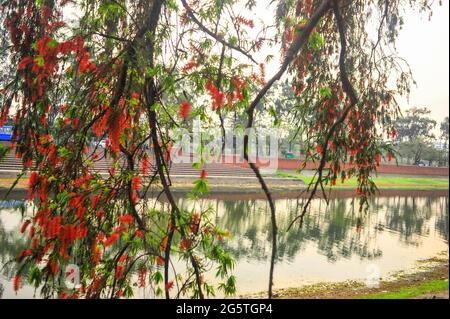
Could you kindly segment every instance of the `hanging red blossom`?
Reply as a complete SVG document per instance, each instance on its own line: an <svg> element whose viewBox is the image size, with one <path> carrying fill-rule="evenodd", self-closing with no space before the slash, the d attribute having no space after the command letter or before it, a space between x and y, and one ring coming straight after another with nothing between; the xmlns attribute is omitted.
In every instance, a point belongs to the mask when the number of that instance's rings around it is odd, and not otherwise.
<svg viewBox="0 0 450 319"><path fill-rule="evenodd" d="M106 241L104 243L105 247L111 246L112 245L119 240L119 235L116 233L112 233L110 237L106 239Z"/></svg>
<svg viewBox="0 0 450 319"><path fill-rule="evenodd" d="M156 260L158 264L158 265L163 266L165 263L164 259L162 257L158 256L157 256Z"/></svg>
<svg viewBox="0 0 450 319"><path fill-rule="evenodd" d="M183 100L180 107L180 117L184 120L186 120L188 118L191 107L191 104L188 102L184 100Z"/></svg>
<svg viewBox="0 0 450 319"><path fill-rule="evenodd" d="M125 269L123 265L117 265L115 275L116 279L121 279L123 277L124 271Z"/></svg>
<svg viewBox="0 0 450 319"><path fill-rule="evenodd" d="M13 288L16 293L20 288L21 278L22 277L18 274L16 274L13 279Z"/></svg>
<svg viewBox="0 0 450 319"><path fill-rule="evenodd" d="M174 284L173 281L170 281L166 283L165 288L168 292L170 290L172 289Z"/></svg>
<svg viewBox="0 0 450 319"><path fill-rule="evenodd" d="M125 215L127 216L120 216L119 218L119 222L124 225L125 224L130 224L132 223L134 219L133 216L129 215Z"/></svg>
<svg viewBox="0 0 450 319"><path fill-rule="evenodd" d="M149 171L149 164L150 162L148 153L145 153L143 157L141 165L142 165L142 175L144 176L148 175Z"/></svg>
<svg viewBox="0 0 450 319"><path fill-rule="evenodd" d="M21 227L20 232L23 233L25 232L28 226L31 222L30 220L25 220Z"/></svg>
<svg viewBox="0 0 450 319"><path fill-rule="evenodd" d="M32 200L34 196L34 189L39 182L39 175L37 172L33 171L30 176L29 178L28 185L28 200Z"/></svg>

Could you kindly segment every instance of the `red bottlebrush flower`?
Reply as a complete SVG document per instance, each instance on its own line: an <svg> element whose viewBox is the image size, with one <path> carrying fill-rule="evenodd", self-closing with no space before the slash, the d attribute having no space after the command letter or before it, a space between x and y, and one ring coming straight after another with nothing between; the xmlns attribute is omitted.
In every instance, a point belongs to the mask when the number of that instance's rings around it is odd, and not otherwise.
<svg viewBox="0 0 450 319"><path fill-rule="evenodd" d="M123 265L117 265L115 275L116 279L120 279L123 278L123 274L125 269Z"/></svg>
<svg viewBox="0 0 450 319"><path fill-rule="evenodd" d="M138 273L138 285L140 288L144 288L146 285L146 281L147 269L144 267L140 269Z"/></svg>
<svg viewBox="0 0 450 319"><path fill-rule="evenodd" d="M96 195L94 195L92 199L91 206L92 209L95 209L100 201L100 196Z"/></svg>
<svg viewBox="0 0 450 319"><path fill-rule="evenodd" d="M182 72L185 73L189 72L190 71L198 66L198 63L194 60L189 61L182 69Z"/></svg>
<svg viewBox="0 0 450 319"><path fill-rule="evenodd" d="M381 161L381 156L378 152L376 155L376 162L378 166Z"/></svg>
<svg viewBox="0 0 450 319"><path fill-rule="evenodd" d="M142 238L144 237L144 232L140 230L136 230L135 235L137 236L135 237Z"/></svg>
<svg viewBox="0 0 450 319"><path fill-rule="evenodd" d="M126 261L128 257L126 254L124 255L123 255L119 258L118 262L122 262L120 263L126 262Z"/></svg>
<svg viewBox="0 0 450 319"><path fill-rule="evenodd" d="M168 291L172 289L174 284L173 281L169 281L165 286L166 291Z"/></svg>
<svg viewBox="0 0 450 319"><path fill-rule="evenodd" d="M191 104L188 102L184 100L183 100L180 107L180 117L184 120L186 120L188 118L191 107Z"/></svg>
<svg viewBox="0 0 450 319"><path fill-rule="evenodd" d="M180 249L182 250L186 250L190 248L192 243L192 241L191 240L186 238L187 237L183 237L180 243Z"/></svg>
<svg viewBox="0 0 450 319"><path fill-rule="evenodd" d="M29 237L31 238L34 237L34 236L36 229L33 225L30 229L29 233Z"/></svg>
<svg viewBox="0 0 450 319"><path fill-rule="evenodd" d="M392 155L390 152L388 155L388 161L392 161L393 156Z"/></svg>
<svg viewBox="0 0 450 319"><path fill-rule="evenodd" d="M51 263L51 270L53 274L57 273L58 271L58 262L59 261L55 260Z"/></svg>
<svg viewBox="0 0 450 319"><path fill-rule="evenodd" d="M140 189L140 177L138 176L134 176L132 179L132 190L137 191Z"/></svg>
<svg viewBox="0 0 450 319"><path fill-rule="evenodd" d="M251 28L254 28L254 24L253 20L244 18L245 17L240 16L239 15L236 19L239 24L242 24L247 26Z"/></svg>
<svg viewBox="0 0 450 319"><path fill-rule="evenodd" d="M29 56L26 56L28 57L24 57L19 63L18 66L18 70L22 70L28 65L31 63L33 63L33 58Z"/></svg>
<svg viewBox="0 0 450 319"><path fill-rule="evenodd" d="M206 87L209 92L209 93L213 99L212 110L214 111L219 108L220 109L223 105L225 101L225 95L222 91L221 93L218 88L214 86L214 85L210 79L207 83Z"/></svg>
<svg viewBox="0 0 450 319"><path fill-rule="evenodd" d="M38 246L38 240L37 238L33 238L32 241L32 249L35 250Z"/></svg>
<svg viewBox="0 0 450 319"><path fill-rule="evenodd" d="M146 152L143 157L141 165L142 165L142 175L144 176L148 175L149 171L149 167L150 161L149 156Z"/></svg>
<svg viewBox="0 0 450 319"><path fill-rule="evenodd" d="M13 288L16 293L20 288L21 278L21 276L19 274L17 274L14 276L13 283Z"/></svg>
<svg viewBox="0 0 450 319"><path fill-rule="evenodd" d="M133 216L129 215L125 215L127 216L120 216L119 218L119 222L123 225L127 224L131 224L132 223L134 219Z"/></svg>
<svg viewBox="0 0 450 319"><path fill-rule="evenodd" d="M119 153L120 149L120 138L122 134L124 127L125 121L122 113L119 109L119 111L111 112L108 119L109 126L108 131L108 135L111 145L111 147L114 153ZM123 102L118 102L121 103L125 103Z"/></svg>
<svg viewBox="0 0 450 319"><path fill-rule="evenodd" d="M28 226L31 222L30 220L25 220L22 225L20 231L22 233L24 233L26 230Z"/></svg>
<svg viewBox="0 0 450 319"><path fill-rule="evenodd" d="M157 256L156 260L158 265L163 266L165 263L165 261L162 257L158 256Z"/></svg>
<svg viewBox="0 0 450 319"><path fill-rule="evenodd" d="M197 234L199 228L200 220L200 214L196 213L195 213L192 215L192 219L189 228L190 228L190 232L194 234Z"/></svg>
<svg viewBox="0 0 450 319"><path fill-rule="evenodd" d="M119 240L119 235L116 233L112 233L110 237L106 239L106 241L104 243L105 247L111 246L112 245Z"/></svg>
<svg viewBox="0 0 450 319"><path fill-rule="evenodd" d="M166 250L167 245L168 241L168 237L166 236L165 235L161 241L160 246L160 251L162 252Z"/></svg>
<svg viewBox="0 0 450 319"><path fill-rule="evenodd" d="M345 180L345 177L341 177L341 184L343 184Z"/></svg>
<svg viewBox="0 0 450 319"><path fill-rule="evenodd" d="M336 186L336 180L334 177L331 182L332 186Z"/></svg>
<svg viewBox="0 0 450 319"><path fill-rule="evenodd" d="M116 227L114 230L115 233L120 234L125 233L127 229L126 228L124 225L119 225L121 226Z"/></svg>
<svg viewBox="0 0 450 319"><path fill-rule="evenodd" d="M392 139L395 139L397 134L397 130L394 128L392 131Z"/></svg>
<svg viewBox="0 0 450 319"><path fill-rule="evenodd" d="M322 153L323 150L322 149L321 145L318 145L317 144L316 149L318 153Z"/></svg>
<svg viewBox="0 0 450 319"><path fill-rule="evenodd" d="M39 175L37 172L33 171L30 176L29 178L28 185L28 200L32 200L34 196L34 190L35 186L39 183Z"/></svg>
<svg viewBox="0 0 450 319"><path fill-rule="evenodd" d="M207 176L207 174L206 170L202 169L200 173L200 178L201 180L205 180Z"/></svg>
<svg viewBox="0 0 450 319"><path fill-rule="evenodd" d="M97 264L99 262L100 262L102 255L102 250L97 248L94 251L94 253L92 257L94 263Z"/></svg>

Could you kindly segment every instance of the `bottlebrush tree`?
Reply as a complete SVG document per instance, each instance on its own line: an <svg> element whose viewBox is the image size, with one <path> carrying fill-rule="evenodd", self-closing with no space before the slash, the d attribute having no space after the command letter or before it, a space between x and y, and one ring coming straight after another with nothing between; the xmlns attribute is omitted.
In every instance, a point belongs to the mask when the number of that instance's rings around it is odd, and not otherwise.
<svg viewBox="0 0 450 319"><path fill-rule="evenodd" d="M102 0L3 0L1 6L5 29L9 31L8 66L13 74L3 79L0 115L3 122L11 114L14 118L13 150L23 163L23 173L29 176L28 200L35 202L33 214L25 219L20 231L30 238L30 247L19 253L14 287L18 289L24 275L47 297L77 298L132 297L134 283L167 297L207 297L216 291L205 276L214 264L219 289L228 295L235 292L232 256L222 249L220 242L228 235L209 219L211 208L191 210L180 206L172 194L168 163L172 130L199 115L205 125L213 125L217 116L223 133L226 120L232 113L252 127L257 106L260 113L271 113L264 105L274 83L281 79L290 82L294 94L295 124L307 140L307 159L317 162L317 175L310 186L311 196L296 219L302 219L316 191L355 175L358 179L357 195L361 198L361 210L376 189L371 179L384 155L391 157L390 139L395 138L395 128L391 125L398 112L396 97L409 92L411 75L406 64L395 55L395 42L402 24L402 11L405 6L415 6L421 10L429 10L430 1L340 1L336 0L278 1L272 3L273 17L270 22L256 21L249 15L256 7L256 1L184 0ZM268 294L272 296L273 269L276 257L277 229L275 209L270 191L255 164L251 164L271 207L273 245ZM80 266L80 287L71 290L62 285L68 263ZM149 207L147 197L148 189L161 188L169 205L168 213L159 206ZM193 190L194 200L207 190L206 172L202 170ZM105 155L113 159L107 175L95 170L94 163ZM91 145L92 138L106 140L106 154L93 151ZM272 78L266 78L266 62L280 68ZM277 48L278 57L264 56L264 49ZM179 257L185 264L177 269L172 261ZM75 21L67 17L77 12Z"/></svg>

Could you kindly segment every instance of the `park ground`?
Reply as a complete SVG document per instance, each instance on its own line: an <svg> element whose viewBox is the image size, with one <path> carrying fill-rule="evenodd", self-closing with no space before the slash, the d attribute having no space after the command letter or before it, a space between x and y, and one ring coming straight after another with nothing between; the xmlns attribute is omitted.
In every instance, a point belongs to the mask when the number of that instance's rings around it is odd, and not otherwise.
<svg viewBox="0 0 450 319"><path fill-rule="evenodd" d="M379 190L402 190L406 191L437 190L449 189L449 182L448 177L430 176L398 175L381 175L373 178L373 179ZM227 193L240 192L261 192L261 188L256 178L249 177L229 176L224 177L214 177L208 178L211 192L222 192ZM301 175L291 171L279 171L273 175L266 176L265 180L274 193L305 189L308 184L315 179L313 176L308 174ZM173 179L172 189L175 191L192 191L193 183L198 177L179 177L175 176ZM342 184L340 180L330 189L335 190L354 190L357 186L357 181L355 177L344 181ZM0 192L5 192L16 182L16 178L12 177L0 177ZM25 190L27 187L28 179L25 176L17 181L15 188L17 190Z"/></svg>

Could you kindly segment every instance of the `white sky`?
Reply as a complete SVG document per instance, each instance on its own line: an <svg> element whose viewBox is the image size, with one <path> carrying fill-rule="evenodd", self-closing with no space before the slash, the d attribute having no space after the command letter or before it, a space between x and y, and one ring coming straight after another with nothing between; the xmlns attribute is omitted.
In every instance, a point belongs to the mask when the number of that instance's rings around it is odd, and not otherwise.
<svg viewBox="0 0 450 319"><path fill-rule="evenodd" d="M399 36L397 48L400 55L408 61L412 70L415 79L417 83L417 87L412 87L409 104L405 99L401 105L401 109L406 109L411 106L425 106L431 109L433 118L440 124L444 117L449 115L449 4L449 0L443 0L443 7L437 4L433 6L433 16L429 22L427 14L420 14L416 11L408 11L405 15L405 25Z"/></svg>

